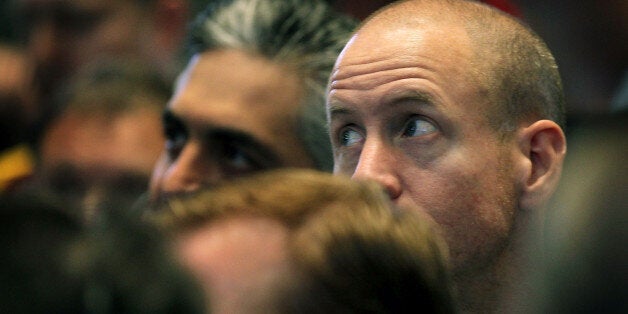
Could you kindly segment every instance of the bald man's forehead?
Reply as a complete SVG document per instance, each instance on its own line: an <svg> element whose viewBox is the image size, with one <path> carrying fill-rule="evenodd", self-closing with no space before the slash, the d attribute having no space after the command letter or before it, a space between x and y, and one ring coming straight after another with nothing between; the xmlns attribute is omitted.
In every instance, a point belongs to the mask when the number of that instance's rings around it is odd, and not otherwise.
<svg viewBox="0 0 628 314"><path fill-rule="evenodd" d="M377 61L376 55L385 56L381 61L385 59L406 59L411 62L416 56L434 53L442 55L464 54L464 59L469 59L472 45L466 30L462 25L430 23L418 18L411 22L393 21L389 23L384 20L373 20L360 29L351 39L338 59L336 67L350 65L357 63ZM439 52L432 52L435 48Z"/></svg>

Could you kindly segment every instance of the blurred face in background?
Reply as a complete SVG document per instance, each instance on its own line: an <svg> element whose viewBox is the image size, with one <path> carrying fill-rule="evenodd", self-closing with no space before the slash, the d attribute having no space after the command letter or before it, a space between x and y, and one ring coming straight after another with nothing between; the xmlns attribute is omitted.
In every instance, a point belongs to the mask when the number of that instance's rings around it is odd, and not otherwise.
<svg viewBox="0 0 628 314"><path fill-rule="evenodd" d="M0 80L0 134L2 134L0 141L0 151L23 141L28 134L28 129L33 122L36 109L34 108L35 96L33 92L32 79L33 71L32 66L28 60L21 51L7 46L0 45L0 67L1 71Z"/></svg>
<svg viewBox="0 0 628 314"><path fill-rule="evenodd" d="M133 1L127 0L17 0L17 7L18 13L23 26L28 50L36 64L42 85L54 84L55 81L63 79L69 74L88 61L105 55L133 53L142 41L141 35L146 27L147 13Z"/></svg>
<svg viewBox="0 0 628 314"><path fill-rule="evenodd" d="M47 186L52 188L53 192L74 205L85 210L86 218L89 219L99 208L104 201L119 205L130 206L146 189L153 166L160 153L163 142L162 135L154 130L160 129L160 113L158 109L137 108L132 110L110 116L77 112L69 112L56 119L50 126L43 140L41 150L41 172Z"/></svg>

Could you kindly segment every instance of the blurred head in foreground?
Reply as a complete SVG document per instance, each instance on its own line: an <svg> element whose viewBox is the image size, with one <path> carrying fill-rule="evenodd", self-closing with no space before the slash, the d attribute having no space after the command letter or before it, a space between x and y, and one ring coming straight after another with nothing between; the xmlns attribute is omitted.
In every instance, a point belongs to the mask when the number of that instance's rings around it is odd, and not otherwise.
<svg viewBox="0 0 628 314"><path fill-rule="evenodd" d="M198 286L165 249L163 239L148 225L126 215L125 211L107 211L106 217L88 229L68 208L57 201L37 194L20 194L0 199L0 283L0 312L9 313L204 313L203 297Z"/></svg>
<svg viewBox="0 0 628 314"><path fill-rule="evenodd" d="M441 313L453 312L446 258L446 251L441 240L428 223L413 211L403 211L393 207L379 187L373 184L352 182L348 179L308 170L284 169L242 178L181 198L171 199L166 207L152 218L172 236L179 256L203 284L211 300L211 308L214 313L275 312L292 313L339 312L391 312L410 309Z"/></svg>

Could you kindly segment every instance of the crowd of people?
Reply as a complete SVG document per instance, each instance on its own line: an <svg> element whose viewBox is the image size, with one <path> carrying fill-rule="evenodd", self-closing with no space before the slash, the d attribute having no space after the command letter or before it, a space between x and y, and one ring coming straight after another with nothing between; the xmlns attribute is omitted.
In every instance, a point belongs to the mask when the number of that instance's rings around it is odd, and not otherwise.
<svg viewBox="0 0 628 314"><path fill-rule="evenodd" d="M566 100L557 61L544 40L521 19L521 12L508 1L427 0L375 1L358 9L347 1L305 0L15 0L6 4L0 17L11 16L11 31L0 43L0 214L3 226L0 237L0 312L15 313L506 313L626 312L626 225L626 114L618 112L589 119L566 120Z"/></svg>

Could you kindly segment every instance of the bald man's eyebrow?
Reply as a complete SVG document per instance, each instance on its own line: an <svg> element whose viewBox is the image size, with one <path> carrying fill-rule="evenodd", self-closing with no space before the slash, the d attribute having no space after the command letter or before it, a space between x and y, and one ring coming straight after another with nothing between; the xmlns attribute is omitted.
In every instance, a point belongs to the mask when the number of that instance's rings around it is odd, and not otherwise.
<svg viewBox="0 0 628 314"><path fill-rule="evenodd" d="M345 107L340 104L330 104L328 109L330 117L333 117L345 115L350 115L355 112L355 110Z"/></svg>
<svg viewBox="0 0 628 314"><path fill-rule="evenodd" d="M430 106L435 106L437 102L435 100L433 96L428 93L415 90L404 90L392 92L382 97L380 103L389 109L393 107L403 105L409 102ZM328 106L328 110L330 118L354 114L357 110L352 107L343 106L343 102L336 100L330 100Z"/></svg>
<svg viewBox="0 0 628 314"><path fill-rule="evenodd" d="M390 105L392 106L410 101L415 103L419 103L423 105L435 105L435 101L433 96L430 94L425 92L409 89L411 90L404 90L392 92L388 94L383 97L381 102L386 105Z"/></svg>

